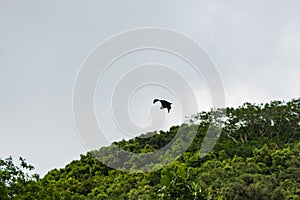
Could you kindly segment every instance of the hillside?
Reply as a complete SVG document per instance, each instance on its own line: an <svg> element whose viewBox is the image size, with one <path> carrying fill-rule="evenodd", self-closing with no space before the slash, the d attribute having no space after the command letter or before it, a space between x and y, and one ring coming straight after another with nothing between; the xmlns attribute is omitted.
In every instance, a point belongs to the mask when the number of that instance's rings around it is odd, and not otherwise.
<svg viewBox="0 0 300 200"><path fill-rule="evenodd" d="M166 132L162 131L151 133L152 137L139 137L127 141L123 140L112 144L124 150L136 153L142 153L153 152L171 143L179 130L183 130L188 134L196 129L196 135L191 145L176 161L158 170L145 173L128 173L108 167L92 156L111 147L102 148L98 151L90 152L71 162L65 168L51 170L44 178L39 179L37 175L29 176L25 171L34 168L23 159L20 160L20 167L13 164L10 158L0 160L0 199L267 199L300 199L300 98L288 102L276 101L260 105L247 103L237 108L227 108L222 110L226 116L222 118L223 122L221 134L213 150L203 157L199 156L199 150L210 124L219 124L212 112L202 112L190 117L188 123L172 127ZM140 167L125 158L122 163L134 172ZM103 159L113 162L121 162L111 155L107 154ZM180 136L175 142L183 142L188 139ZM168 158L167 153L161 157Z"/></svg>

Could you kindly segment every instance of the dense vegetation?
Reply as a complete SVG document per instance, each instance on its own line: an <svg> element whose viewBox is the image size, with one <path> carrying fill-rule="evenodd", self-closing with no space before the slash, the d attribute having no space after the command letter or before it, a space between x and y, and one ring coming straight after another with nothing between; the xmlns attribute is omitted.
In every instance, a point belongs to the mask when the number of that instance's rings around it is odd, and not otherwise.
<svg viewBox="0 0 300 200"><path fill-rule="evenodd" d="M300 199L300 99L296 99L289 102L274 101L269 103L260 105L247 103L237 108L225 108L226 117L221 118L224 123L221 135L213 150L207 156L199 157L199 150L210 123L217 123L211 112L203 112L191 117L189 123L173 127L167 132L152 133L152 138L137 138L127 141L120 141L113 144L128 151L135 152L149 152L159 149L169 143L175 136L179 128L184 127L187 132L197 126L197 134L187 151L174 162L159 170L146 173L132 173L124 172L110 168L100 162L89 153L81 156L80 160L73 161L64 168L51 170L46 176L41 179L35 174L30 176L26 171L34 169L21 158L19 165L15 165L10 157L0 161L0 199L145 199ZM124 161L131 165L130 161Z"/></svg>

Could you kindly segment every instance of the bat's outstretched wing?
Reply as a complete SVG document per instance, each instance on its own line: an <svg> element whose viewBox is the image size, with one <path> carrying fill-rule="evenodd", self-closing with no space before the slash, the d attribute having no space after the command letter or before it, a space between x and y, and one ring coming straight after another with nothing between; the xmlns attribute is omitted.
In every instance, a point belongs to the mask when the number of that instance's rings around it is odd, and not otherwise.
<svg viewBox="0 0 300 200"><path fill-rule="evenodd" d="M157 101L161 101L158 99L154 99L153 104L157 102Z"/></svg>

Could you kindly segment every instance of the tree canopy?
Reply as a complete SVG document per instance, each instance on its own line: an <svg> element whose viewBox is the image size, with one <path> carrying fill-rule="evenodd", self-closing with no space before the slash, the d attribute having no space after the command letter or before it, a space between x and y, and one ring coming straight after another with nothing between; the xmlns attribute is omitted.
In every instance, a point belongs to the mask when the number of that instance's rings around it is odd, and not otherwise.
<svg viewBox="0 0 300 200"><path fill-rule="evenodd" d="M127 141L123 140L111 144L128 151L138 153L152 152L165 146L175 137L179 128L183 128L187 133L197 127L196 136L187 150L174 162L158 170L145 173L129 173L111 168L103 164L93 156L92 152L80 156L80 160L74 160L62 169L54 169L50 171L41 179L38 175L28 173L34 168L21 157L17 166L11 157L0 160L0 199L138 199L255 199L300 199L300 98L288 102L274 101L264 104L256 104L246 103L239 107L221 109L224 114L222 118L222 132L213 150L203 157L199 157L200 147L211 123L218 123L213 111L198 113L190 117L188 123L172 127L167 131L162 131L150 133L152 137L138 137ZM129 160L124 159L123 162L132 168L138 167ZM105 159L110 159L114 162L115 157L107 154ZM187 138L179 137L178 142L185 140Z"/></svg>

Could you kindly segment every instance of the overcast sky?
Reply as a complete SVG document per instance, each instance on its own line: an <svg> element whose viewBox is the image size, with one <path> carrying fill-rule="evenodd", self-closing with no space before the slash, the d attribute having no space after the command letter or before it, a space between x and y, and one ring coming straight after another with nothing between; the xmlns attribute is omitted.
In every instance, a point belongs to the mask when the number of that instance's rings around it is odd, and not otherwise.
<svg viewBox="0 0 300 200"><path fill-rule="evenodd" d="M72 110L72 92L77 73L81 64L92 49L111 36L130 29L144 27L159 27L175 30L192 38L204 47L219 71L225 91L226 105L237 106L247 101L260 103L272 100L288 100L299 98L300 90L300 0L281 1L267 0L228 1L200 0L186 1L160 1L156 0L148 1L133 0L129 1L114 0L104 1L63 1L55 0L49 1L29 0L25 1L1 0L0 5L0 140L0 157L4 158L10 155L16 158L22 156L35 166L38 173L44 174L51 169L63 166L87 151L80 141L75 129ZM130 117L142 126L148 125L152 102L142 102L137 101L156 88L146 88L133 94L136 96L135 104L129 103ZM181 71L176 58L168 63L168 56L162 54L158 56L151 52L146 52L147 56L152 55L154 59L161 59ZM197 99L208 99L208 92L201 89L200 83L197 93ZM167 125L177 124L182 119L170 117ZM142 119L135 108L144 109L148 114ZM196 83L192 72L186 74L192 84ZM156 86L157 94L163 94L164 90ZM176 104L176 96L169 94L169 98ZM101 112L101 104L96 104L97 112ZM180 112L180 105L174 107L174 112ZM96 96L101 98L101 90ZM200 106L200 110L207 108Z"/></svg>

